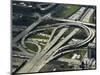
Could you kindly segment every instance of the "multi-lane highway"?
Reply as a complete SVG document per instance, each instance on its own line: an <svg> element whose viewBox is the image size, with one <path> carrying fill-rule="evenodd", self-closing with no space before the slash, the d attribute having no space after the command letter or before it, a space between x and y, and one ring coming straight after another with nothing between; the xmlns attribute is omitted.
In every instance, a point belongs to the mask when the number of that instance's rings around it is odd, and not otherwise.
<svg viewBox="0 0 100 75"><path fill-rule="evenodd" d="M57 27L53 30L49 39L46 45L43 50L38 52L35 56L26 63L25 66L24 66L20 69L19 69L17 73L22 73L35 72L39 72L43 66L47 64L47 63L55 58L56 58L61 55L68 52L69 50L70 52L70 48L73 49L84 45L91 41L94 37L95 35L94 31L85 25L89 25L89 23L83 23L86 21L86 22L89 21L90 18L94 11L94 9L90 8L92 9L87 9L87 10L85 13L86 7L81 7L76 13L71 16L66 20L67 19L63 19L55 18L51 17L51 14L52 12L40 18L26 29L18 35L13 39L13 43L15 43L21 39L22 37L22 39L21 43L23 47L19 46L16 47L20 48L23 52L25 50L25 46L24 41L25 43L25 38L29 35L34 32L36 32L35 30L31 32L30 31L38 25L39 25L39 23L45 19L49 18L55 20L59 21L63 21L63 22L65 21L70 22L72 23L58 23L58 27ZM65 45L63 44L68 43L69 40L78 32L79 32L80 29L84 29L84 30L88 37L86 38L82 41L75 44ZM60 40L64 34L68 29L68 25L69 27L73 27L76 28L71 31L73 32L70 32L66 37L65 35L64 39ZM73 59L68 60L70 59L66 60L68 59L65 60L67 62L71 61L80 64L80 62L72 60ZM62 52L56 55L56 53L62 50L62 49L66 49L68 51ZM57 35L56 32L58 29L59 31L59 32ZM29 53L25 52L26 54L31 55L33 54L27 54ZM58 60L65 61L63 60L65 59L60 59ZM77 20L80 19L80 21L74 21ZM38 48L41 48L38 45L37 43ZM81 20L80 18L81 16ZM82 22L83 20L84 22Z"/></svg>
<svg viewBox="0 0 100 75"><path fill-rule="evenodd" d="M25 69L27 69L26 73L29 72L38 72L45 64L51 60L49 59L52 59L52 54L53 56L56 51L54 50L56 50L68 40L74 35L72 34L78 33L76 32L80 29L75 29L74 31L69 34L69 35L64 38L66 39L64 39L59 43L51 49L49 50L50 49L46 49L49 47L45 46L48 47L45 49L40 53L33 58L34 59L28 62L30 63L27 63L27 66L26 64L24 68L21 68L21 69L18 73L24 72L25 74ZM83 41L81 44L79 42L78 46L79 45L83 44ZM85 43L86 41L87 40L84 41ZM73 46L72 44L71 48ZM92 33L89 34L91 35ZM77 24L76 23L76 25L77 25ZM81 26L82 26L82 25L81 24ZM92 35L92 36L93 36L94 35ZM49 45L50 47L50 44ZM76 46L77 46L78 45L76 45ZM30 65L31 65L31 66L30 67ZM48 61L48 60L49 60L49 61Z"/></svg>

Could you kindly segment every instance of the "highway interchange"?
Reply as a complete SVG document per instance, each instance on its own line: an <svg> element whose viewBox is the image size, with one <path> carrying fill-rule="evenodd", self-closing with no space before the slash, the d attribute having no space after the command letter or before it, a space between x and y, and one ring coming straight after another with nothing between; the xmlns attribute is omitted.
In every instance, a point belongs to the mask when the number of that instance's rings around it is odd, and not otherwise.
<svg viewBox="0 0 100 75"><path fill-rule="evenodd" d="M95 35L95 31L96 25L95 24L89 23L89 21L91 17L95 11L95 10L96 9L87 7L83 6L73 14L69 17L65 19L66 18L56 18L51 15L56 11L53 10L45 15L43 16L39 16L38 20L34 22L25 29L15 37L13 38L12 42L12 46L17 48L21 50L22 52L23 53L19 53L18 52L19 56L24 54L25 56L29 57L28 61L26 63L23 67L19 68L18 69L17 71L15 70L16 73L33 73L38 72L48 63L56 58L58 58L57 62L58 61L68 62L68 63L72 62L79 65L81 64L81 61L77 61L76 59L67 59L59 58L59 56L61 56L67 53L74 52L76 49L88 44L89 43L94 39L96 34ZM44 48L42 49L38 44L34 42L28 41L27 42L35 44L38 48L38 51L36 52L30 52L32 53L27 52L28 49L26 45L25 44L25 40L31 35L35 33L37 33L45 31L46 28L50 28L49 27L53 28L53 29L49 38L46 43ZM77 43L68 44L71 39L81 30L85 30L84 31L87 37L81 41L75 42ZM45 26L40 25L41 21L42 22L46 20L52 20L57 21L62 23L57 23L49 25L43 25ZM75 28L68 34L69 35L64 36L65 32L71 27ZM44 9L42 8L40 8L42 12L43 11L53 7L56 4L53 4ZM37 29L36 28L40 26L43 26ZM20 43L19 45L19 41L21 41ZM15 54L17 53L15 50ZM41 5L37 6L40 7L40 6ZM46 26L48 27L45 27Z"/></svg>

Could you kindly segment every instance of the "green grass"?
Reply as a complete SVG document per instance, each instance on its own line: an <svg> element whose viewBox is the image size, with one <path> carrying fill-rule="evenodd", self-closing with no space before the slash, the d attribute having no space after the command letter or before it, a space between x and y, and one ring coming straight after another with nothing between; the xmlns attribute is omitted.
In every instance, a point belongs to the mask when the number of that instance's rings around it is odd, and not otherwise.
<svg viewBox="0 0 100 75"><path fill-rule="evenodd" d="M79 6L75 5L65 5L65 6L62 11L55 15L55 17L58 17L63 18L68 16L75 12L78 8L79 10Z"/></svg>
<svg viewBox="0 0 100 75"><path fill-rule="evenodd" d="M46 46L39 44L41 46L41 50L44 50L42 49Z"/></svg>
<svg viewBox="0 0 100 75"><path fill-rule="evenodd" d="M54 29L51 28L47 29L42 33L46 34L51 35L51 34L53 30Z"/></svg>
<svg viewBox="0 0 100 75"><path fill-rule="evenodd" d="M38 51L38 47L34 44L27 43L24 45L28 46L26 47L33 51L37 52Z"/></svg>
<svg viewBox="0 0 100 75"><path fill-rule="evenodd" d="M68 28L68 29L64 34L63 36L65 37L72 32L74 28L72 27Z"/></svg>
<svg viewBox="0 0 100 75"><path fill-rule="evenodd" d="M32 37L30 38L42 39L49 39L49 37L38 35L34 34L30 36Z"/></svg>
<svg viewBox="0 0 100 75"><path fill-rule="evenodd" d="M87 38L87 35L84 29L80 29L73 37L73 38L77 39L81 39L79 38L83 39Z"/></svg>
<svg viewBox="0 0 100 75"><path fill-rule="evenodd" d="M91 23L95 24L95 20L93 19L93 15L92 15L89 21L89 23Z"/></svg>
<svg viewBox="0 0 100 75"><path fill-rule="evenodd" d="M75 53L82 56L80 58L79 60L81 60L84 56L86 52L86 49L81 49L79 50L68 53L67 53L62 57L69 58L70 59L73 55Z"/></svg>
<svg viewBox="0 0 100 75"><path fill-rule="evenodd" d="M89 21L90 23L94 23L93 22L92 16Z"/></svg>

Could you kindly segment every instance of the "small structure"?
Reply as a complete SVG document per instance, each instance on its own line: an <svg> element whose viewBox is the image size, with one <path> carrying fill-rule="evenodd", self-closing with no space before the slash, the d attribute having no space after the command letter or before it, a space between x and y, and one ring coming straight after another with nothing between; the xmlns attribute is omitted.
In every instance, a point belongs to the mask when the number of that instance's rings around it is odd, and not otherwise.
<svg viewBox="0 0 100 75"><path fill-rule="evenodd" d="M96 44L94 43L89 43L88 48L88 58L91 59L93 58L96 59Z"/></svg>

